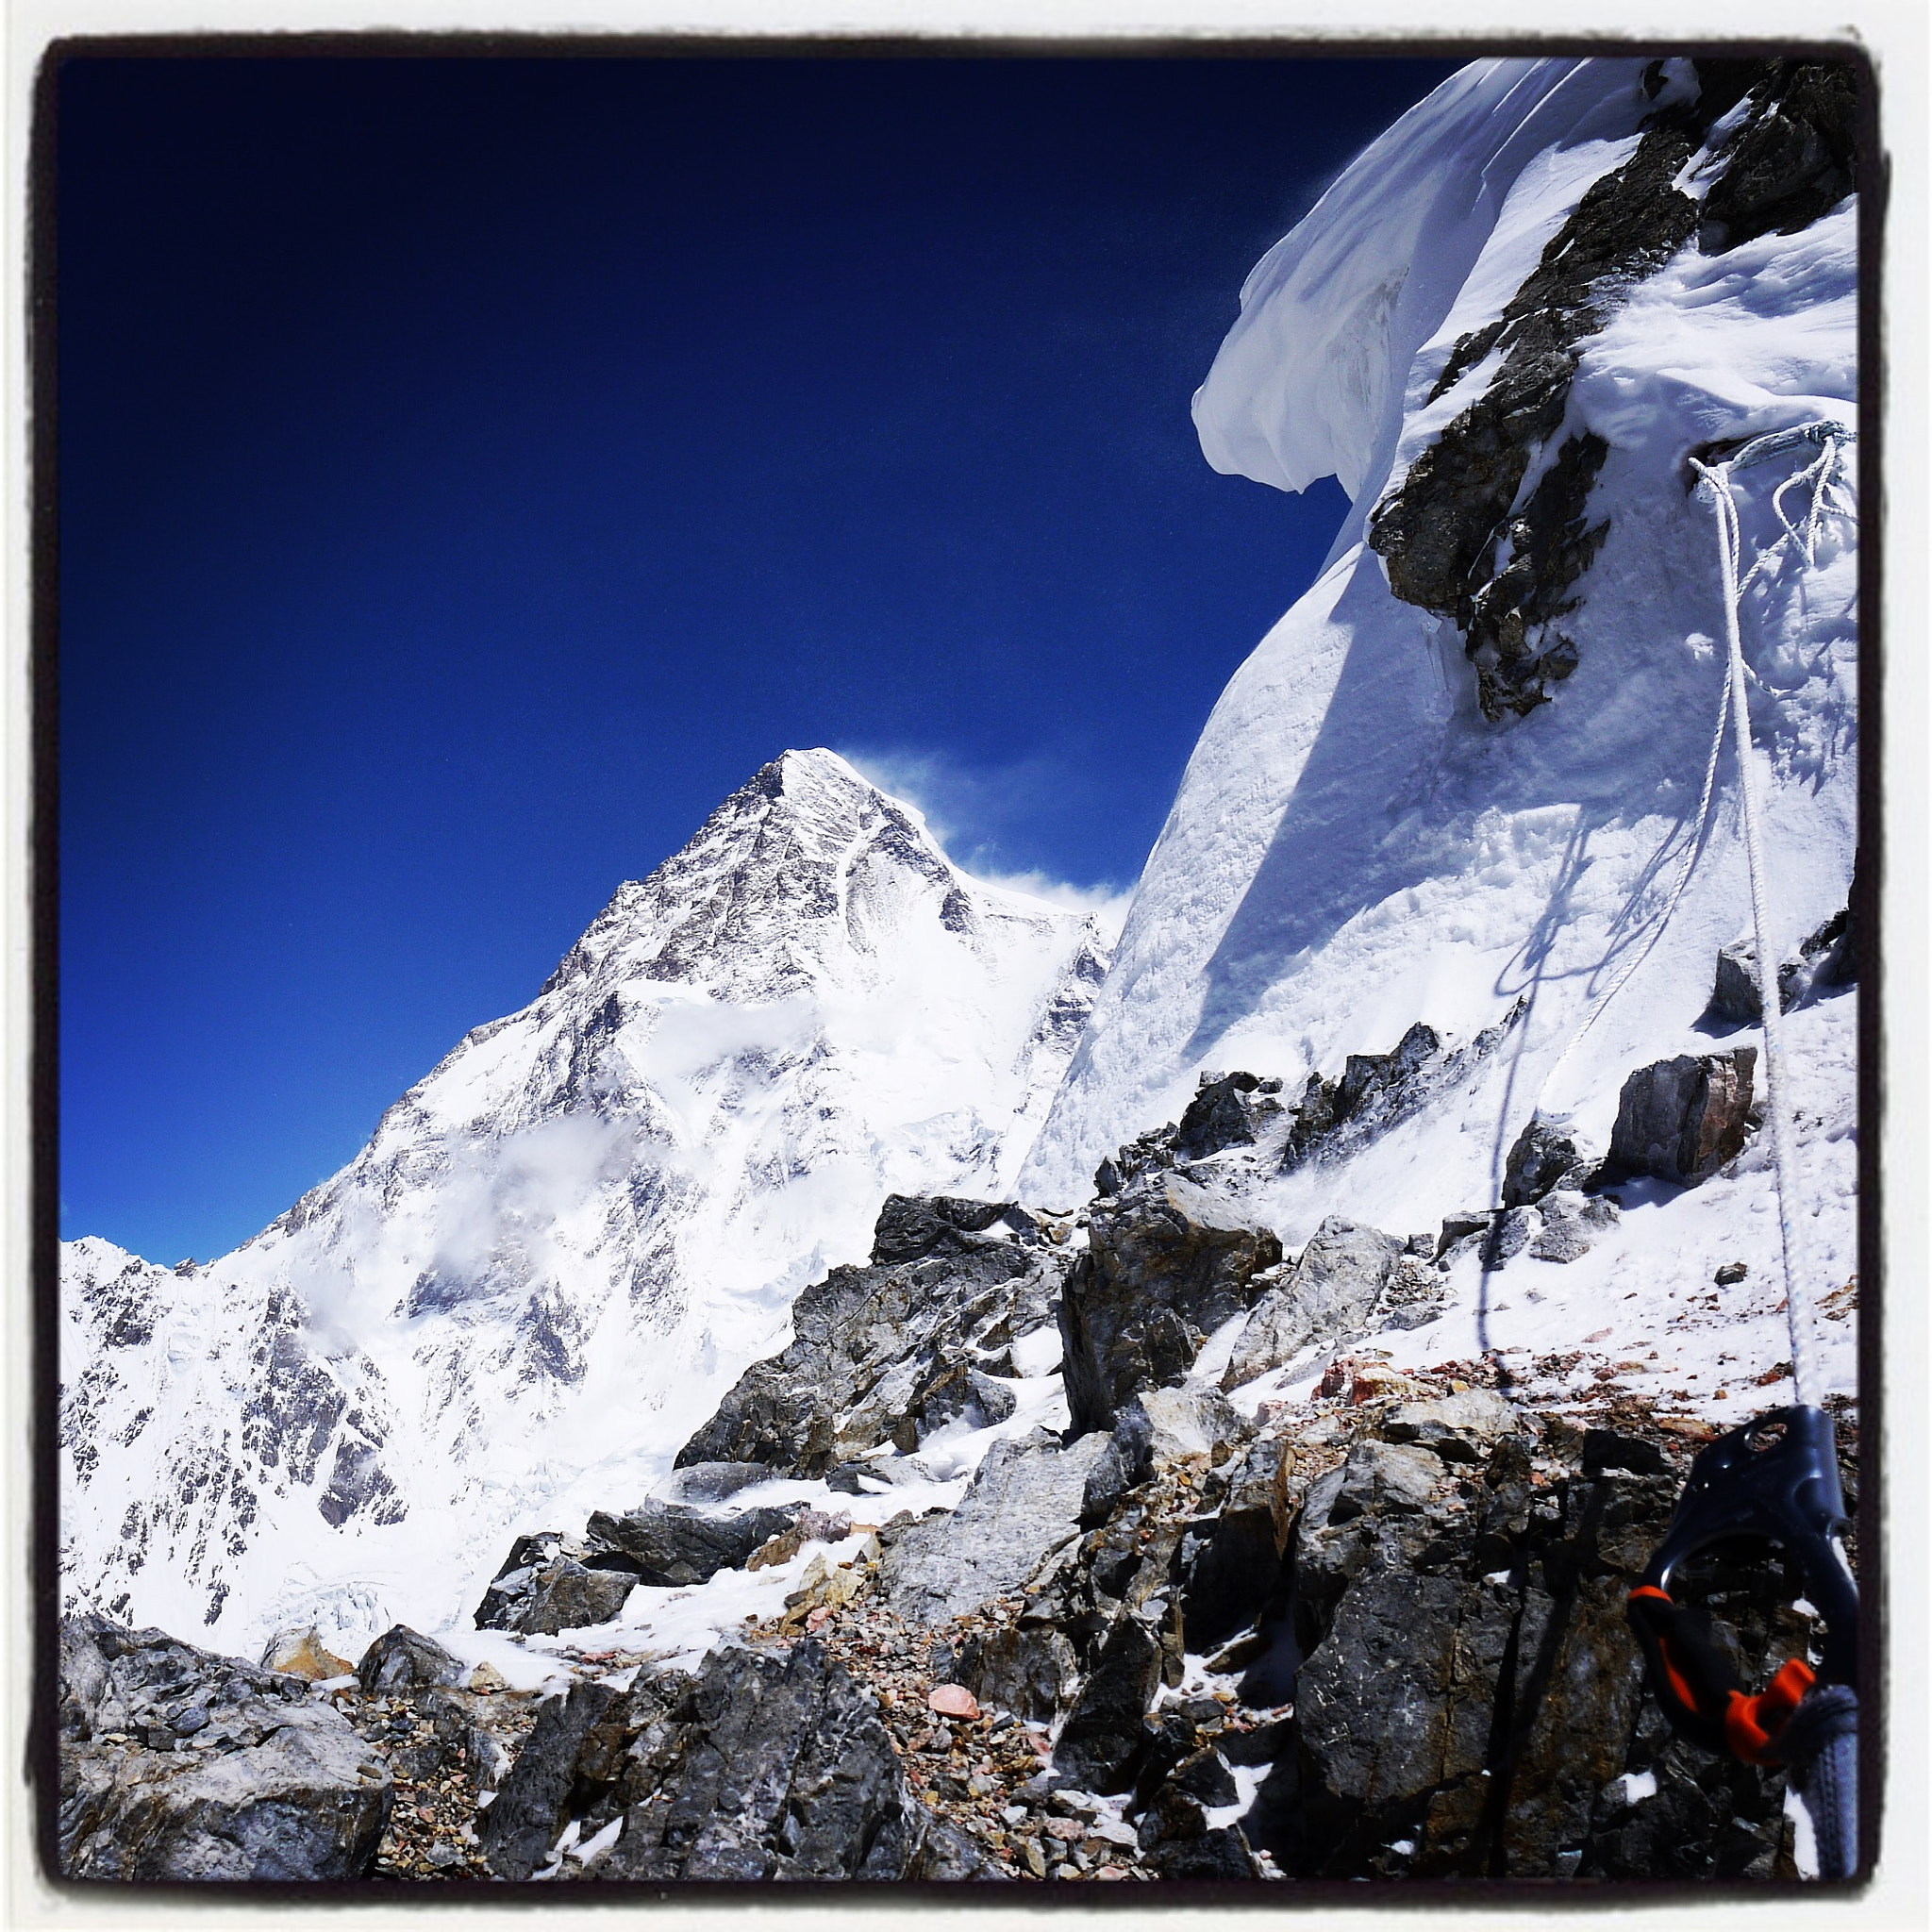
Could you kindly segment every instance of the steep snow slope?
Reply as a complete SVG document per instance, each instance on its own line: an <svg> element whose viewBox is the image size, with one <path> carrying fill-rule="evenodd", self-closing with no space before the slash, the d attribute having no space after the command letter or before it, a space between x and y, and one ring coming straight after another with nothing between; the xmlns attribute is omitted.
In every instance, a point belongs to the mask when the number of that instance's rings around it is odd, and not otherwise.
<svg viewBox="0 0 1932 1932"><path fill-rule="evenodd" d="M783 1341L791 1296L833 1263L862 1258L885 1192L1006 1191L1078 1036L1107 960L1093 923L966 876L949 862L914 811L879 792L831 752L787 753L724 803L683 851L613 898L526 1009L479 1028L391 1108L358 1158L230 1257L177 1274L89 1239L63 1250L64 1579L69 1589L125 1616L241 1648L311 1610L348 1634L405 1616L432 1627L475 1600L509 1534L638 1496L744 1366Z"/></svg>
<svg viewBox="0 0 1932 1932"><path fill-rule="evenodd" d="M1130 910L1110 977L1021 1182L1031 1199L1080 1200L1097 1159L1141 1128L1179 1116L1203 1069L1242 1067L1297 1087L1312 1069L1333 1077L1351 1053L1387 1053L1418 1019L1457 1044L1515 1021L1424 1115L1333 1165L1281 1177L1269 1204L1286 1241L1339 1211L1407 1233L1497 1197L1503 1154L1539 1102L1605 1143L1623 1077L1638 1064L1718 1044L1698 1029L1718 948L1748 929L1749 904L1727 753L1709 836L1682 903L1657 937L1664 899L1694 820L1724 675L1716 538L1710 506L1688 492L1687 455L1703 444L1807 421L1856 419L1856 204L1707 255L1693 239L1597 292L1600 311L1567 351L1574 369L1522 478L1518 514L1573 438L1606 444L1585 515L1607 527L1562 621L1577 667L1525 716L1485 717L1457 623L1397 598L1363 526L1455 419L1499 383L1505 357L1483 339L1592 189L1632 159L1646 117L1699 96L1689 62L1668 62L1643 89L1636 62L1500 61L1465 70L1378 141L1251 276L1238 323L1195 403L1205 450L1215 464L1290 489L1335 470L1356 493L1356 515L1326 572L1236 674L1208 724ZM1788 553L1748 597L1744 627L1780 951L1845 905L1856 831L1856 522L1827 514L1810 562ZM1809 1008L1792 1037L1807 1066L1802 1126L1820 1266L1854 1267L1855 995ZM1766 1218L1771 1179L1763 1166L1658 1212L1723 1221L1687 1243L1680 1267ZM1771 496L1802 458L1739 473L1747 559L1780 533ZM1720 118L1669 192L1704 195L1750 102ZM1557 1063L1593 995L1655 937L1655 946L1578 1053Z"/></svg>

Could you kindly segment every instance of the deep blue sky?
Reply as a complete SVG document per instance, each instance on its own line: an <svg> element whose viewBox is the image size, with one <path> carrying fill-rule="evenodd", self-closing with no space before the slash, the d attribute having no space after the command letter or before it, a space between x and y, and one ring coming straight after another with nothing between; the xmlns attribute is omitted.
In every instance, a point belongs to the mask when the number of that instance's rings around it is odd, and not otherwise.
<svg viewBox="0 0 1932 1932"><path fill-rule="evenodd" d="M232 1247L355 1153L384 1108L474 1024L523 1005L616 886L675 851L724 796L784 747L827 744L909 770L963 863L1125 889L1139 874L1201 724L1230 672L1313 575L1343 508L1332 482L1297 500L1208 470L1187 414L1252 264L1356 151L1449 70L1415 61L171 60L72 62L58 101L63 1232L98 1233L164 1261Z"/></svg>

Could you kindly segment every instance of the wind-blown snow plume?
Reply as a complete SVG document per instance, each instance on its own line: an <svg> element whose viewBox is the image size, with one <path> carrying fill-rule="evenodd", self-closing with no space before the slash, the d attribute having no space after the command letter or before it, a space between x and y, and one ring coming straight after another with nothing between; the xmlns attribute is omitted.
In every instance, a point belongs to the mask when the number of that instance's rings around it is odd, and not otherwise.
<svg viewBox="0 0 1932 1932"><path fill-rule="evenodd" d="M509 1533L641 1494L741 1369L782 1340L792 1296L834 1262L860 1259L887 1191L1001 1194L1045 1110L1106 967L1104 942L1091 921L970 877L952 865L914 811L877 791L831 752L787 753L724 803L683 851L616 894L526 1009L475 1030L391 1108L358 1158L230 1257L174 1274L92 1239L63 1250L64 1580L71 1591L131 1618L241 1644L312 1611L349 1632L404 1615L438 1626L477 1593Z"/></svg>

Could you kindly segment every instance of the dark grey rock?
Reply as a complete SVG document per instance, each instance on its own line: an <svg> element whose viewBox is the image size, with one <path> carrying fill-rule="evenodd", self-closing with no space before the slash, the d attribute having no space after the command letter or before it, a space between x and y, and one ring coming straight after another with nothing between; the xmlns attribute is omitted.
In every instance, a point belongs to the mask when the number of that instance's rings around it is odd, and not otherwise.
<svg viewBox="0 0 1932 1932"><path fill-rule="evenodd" d="M1129 1790L1149 1738L1142 1721L1160 1683L1161 1653L1158 1638L1137 1618L1123 1615L1114 1624L1055 1746L1052 1766L1058 1781L1106 1796Z"/></svg>
<svg viewBox="0 0 1932 1932"><path fill-rule="evenodd" d="M910 1802L891 1740L873 1703L819 1643L808 1639L783 1654L727 1648L708 1657L684 1712L653 1724L648 1713L629 1743L621 1742L634 1720L613 1727L618 1748L605 1756L617 1774L601 1808L625 1820L617 1843L590 1876L612 1880L895 1879L915 1874L926 1826L922 1807ZM930 1867L967 1875L963 1849L944 1840L931 1853Z"/></svg>
<svg viewBox="0 0 1932 1932"><path fill-rule="evenodd" d="M1034 1723L1052 1723L1074 1700L1079 1682L1078 1657L1067 1637L1049 1624L1023 1624L968 1636L947 1678L967 1687L984 1707L1010 1711Z"/></svg>
<svg viewBox="0 0 1932 1932"><path fill-rule="evenodd" d="M1287 1172L1321 1156L1338 1154L1378 1135L1419 1109L1440 1079L1488 1048L1483 1041L1457 1055L1446 1054L1440 1035L1421 1022L1412 1024L1388 1054L1348 1055L1341 1076L1332 1081L1311 1073L1292 1108L1280 1164Z"/></svg>
<svg viewBox="0 0 1932 1932"><path fill-rule="evenodd" d="M1507 1158L1501 1203L1505 1208L1534 1206L1557 1189L1581 1190L1600 1165L1598 1158L1581 1143L1567 1122L1550 1120L1537 1114L1521 1130Z"/></svg>
<svg viewBox="0 0 1932 1932"><path fill-rule="evenodd" d="M155 1629L131 1631L94 1612L61 1621L58 1687L58 1851L61 1874L70 1879L146 1882L340 1880L367 1876L389 1817L394 1789L389 1773L334 1707L309 1699L308 1682L199 1650Z"/></svg>
<svg viewBox="0 0 1932 1932"><path fill-rule="evenodd" d="M1294 1357L1310 1346L1340 1341L1363 1331L1403 1252L1403 1243L1378 1230L1333 1215L1321 1224L1285 1281L1259 1299L1238 1339L1220 1386L1234 1390Z"/></svg>
<svg viewBox="0 0 1932 1932"><path fill-rule="evenodd" d="M363 1690L372 1694L410 1688L459 1685L466 1681L471 1668L435 1641L403 1624L396 1624L372 1643L357 1666L357 1675Z"/></svg>
<svg viewBox="0 0 1932 1932"><path fill-rule="evenodd" d="M577 1777L577 1760L589 1733L621 1695L613 1687L593 1679L575 1682L564 1697L547 1699L540 1706L536 1724L525 1740L490 1807L479 1815L477 1838L491 1871L501 1877L522 1880L548 1863L552 1847L567 1822L569 1801Z"/></svg>
<svg viewBox="0 0 1932 1932"><path fill-rule="evenodd" d="M1642 1439L1602 1428L1587 1429L1581 1444L1582 1466L1587 1474L1598 1474L1609 1470L1625 1470L1641 1474L1663 1474L1670 1466L1657 1445Z"/></svg>
<svg viewBox="0 0 1932 1932"><path fill-rule="evenodd" d="M1343 1467L1341 1484L1329 1507L1328 1521L1337 1524L1366 1513L1387 1514L1418 1511L1433 1500L1447 1473L1441 1457L1420 1445L1366 1439L1357 1441Z"/></svg>
<svg viewBox="0 0 1932 1932"><path fill-rule="evenodd" d="M908 1879L935 1882L1011 1882L1012 1875L988 1856L970 1835L941 1817L933 1816L926 1822L924 1832L904 1874Z"/></svg>
<svg viewBox="0 0 1932 1932"><path fill-rule="evenodd" d="M1658 1442L1641 1437L1585 1438L1581 1471L1532 1485L1535 1424L1519 1413L1481 1464L1457 1460L1466 1484L1479 1466L1479 1489L1454 1508L1445 1490L1384 1480L1395 1445L1353 1449L1346 1466L1310 1486L1288 1556L1293 1623L1302 1655L1284 1731L1272 1740L1271 1769L1242 1826L1293 1877L1710 1876L1770 1869L1782 1840L1773 1779L1727 1809L1738 1790L1726 1767L1701 1757L1711 1785L1705 1800L1681 1794L1658 1758L1670 1737L1648 1699L1623 1602L1671 1517L1681 1475ZM1774 1574L1743 1571L1719 1605L1719 1638L1754 1683L1805 1642ZM1663 1825L1656 1827L1612 1793L1624 1774L1657 1770ZM1501 1418L1490 1412L1467 1449L1494 1437ZM1396 1426L1420 1432L1422 1404ZM1224 1732L1216 1745L1230 1757L1240 1740Z"/></svg>
<svg viewBox="0 0 1932 1932"><path fill-rule="evenodd" d="M586 1548L578 1540L567 1538L561 1532L544 1531L517 1537L472 1617L476 1628L512 1628L527 1604L539 1572L567 1551L580 1557Z"/></svg>
<svg viewBox="0 0 1932 1932"><path fill-rule="evenodd" d="M1540 1237L1542 1227L1541 1218L1536 1208L1520 1207L1503 1209L1493 1219L1483 1247L1482 1259L1486 1270L1499 1270L1517 1255L1525 1251Z"/></svg>
<svg viewBox="0 0 1932 1932"><path fill-rule="evenodd" d="M1232 1766L1251 1768L1272 1765L1280 1755L1291 1736L1291 1720L1282 1718L1251 1725L1248 1729L1225 1731L1216 1741L1224 1760Z"/></svg>
<svg viewBox="0 0 1932 1932"><path fill-rule="evenodd" d="M1100 1452L1089 1474L1084 1490L1079 1520L1083 1527L1094 1527L1105 1521L1126 1491L1139 1485L1151 1472L1153 1457L1153 1427L1145 1409L1137 1399L1122 1407L1105 1449Z"/></svg>
<svg viewBox="0 0 1932 1932"><path fill-rule="evenodd" d="M1240 1072L1219 1076L1203 1074L1197 1091L1175 1127L1174 1145L1176 1158L1184 1161L1199 1160L1232 1148L1253 1144L1282 1114L1279 1079L1263 1080L1249 1073Z"/></svg>
<svg viewBox="0 0 1932 1932"><path fill-rule="evenodd" d="M1225 1760L1215 1746L1205 1746L1195 1751L1181 1762L1171 1774L1168 1782L1171 1787L1189 1795L1209 1809L1224 1807L1238 1801L1239 1790Z"/></svg>
<svg viewBox="0 0 1932 1932"><path fill-rule="evenodd" d="M994 1420L1012 1397L988 1372L1016 1339L1050 1324L1067 1258L1024 1211L993 1204L891 1197L882 1210L875 1244L873 1266L835 1268L792 1304L793 1340L780 1354L752 1365L677 1456L679 1468L718 1460L756 1461L786 1475L821 1476L888 1442L909 1455L931 1431L973 1415Z"/></svg>
<svg viewBox="0 0 1932 1932"><path fill-rule="evenodd" d="M1755 942L1745 938L1722 948L1717 955L1713 988L1705 1016L1707 1023L1732 1026L1755 1025L1762 1019L1762 1004L1757 981L1757 958Z"/></svg>
<svg viewBox="0 0 1932 1932"><path fill-rule="evenodd" d="M709 1515L683 1506L651 1500L621 1514L594 1511L587 1523L587 1538L593 1549L620 1554L635 1564L637 1578L658 1588L687 1587L707 1581L721 1570L739 1568L766 1541L790 1527L801 1506L758 1507L725 1516Z"/></svg>
<svg viewBox="0 0 1932 1932"><path fill-rule="evenodd" d="M744 1490L772 1479L776 1472L759 1462L697 1462L676 1469L662 1486L663 1500L695 1506L722 1503Z"/></svg>
<svg viewBox="0 0 1932 1932"><path fill-rule="evenodd" d="M1251 1446L1238 1469L1218 1513L1202 1524L1183 1545L1183 1623L1190 1650L1208 1654L1259 1619L1277 1588L1290 1525L1285 1464L1286 1443L1266 1438Z"/></svg>
<svg viewBox="0 0 1932 1932"><path fill-rule="evenodd" d="M1448 1215L1442 1221L1437 1245L1437 1258L1440 1265L1447 1262L1457 1249L1471 1239L1487 1236L1495 1217L1492 1209L1465 1209Z"/></svg>
<svg viewBox="0 0 1932 1932"><path fill-rule="evenodd" d="M1742 1046L1725 1055L1681 1056L1637 1070L1623 1084L1607 1165L1619 1174L1648 1174L1687 1187L1707 1178L1740 1151L1748 1135L1756 1049Z"/></svg>
<svg viewBox="0 0 1932 1932"><path fill-rule="evenodd" d="M1709 208L1675 185L1716 117L1740 96L1725 63L1706 61L1697 70L1707 82L1694 99L1658 109L1625 162L1591 184L1496 321L1457 341L1431 397L1443 395L1495 351L1501 365L1372 511L1366 541L1382 557L1394 595L1449 619L1462 634L1481 709L1492 721L1535 710L1576 667L1575 645L1560 625L1608 528L1589 517L1589 497L1608 446L1591 431L1563 435L1570 386L1585 341L1602 327L1633 280L1657 269L1710 222ZM1539 480L1522 499L1528 468L1555 443Z"/></svg>
<svg viewBox="0 0 1932 1932"><path fill-rule="evenodd" d="M1162 1840L1147 1856L1163 1879L1200 1882L1258 1880L1264 1875L1240 1825L1207 1828L1195 1835Z"/></svg>
<svg viewBox="0 0 1932 1932"><path fill-rule="evenodd" d="M537 1573L528 1599L508 1627L523 1634L554 1635L561 1631L608 1623L618 1616L629 1595L641 1580L637 1571L589 1567L566 1558Z"/></svg>
<svg viewBox="0 0 1932 1932"><path fill-rule="evenodd" d="M932 1626L1021 1585L1052 1550L1076 1537L1086 1485L1108 1441L1095 1435L1060 1449L1044 1431L1025 1440L996 1441L984 1458L956 1511L937 1514L910 1527L887 1550L879 1568L879 1590L886 1605L908 1622Z"/></svg>
<svg viewBox="0 0 1932 1932"><path fill-rule="evenodd" d="M1131 1395L1182 1380L1208 1333L1251 1304L1253 1275L1280 1258L1279 1241L1228 1200L1172 1174L1154 1174L1113 1205L1096 1204L1090 1221L1090 1244L1066 1279L1059 1313L1066 1391L1074 1435L1112 1427L1117 1412Z"/></svg>
<svg viewBox="0 0 1932 1932"><path fill-rule="evenodd" d="M967 1255L974 1250L959 1237L983 1234L1009 1211L1012 1204L981 1202L946 1197L911 1197L889 1194L876 1220L872 1257L874 1266L888 1266L924 1259L936 1255Z"/></svg>
<svg viewBox="0 0 1932 1932"><path fill-rule="evenodd" d="M1616 1226L1622 1216L1617 1203L1607 1195L1587 1195L1561 1190L1544 1197L1538 1208L1541 1225L1527 1247L1532 1257L1565 1264L1581 1257L1606 1233Z"/></svg>

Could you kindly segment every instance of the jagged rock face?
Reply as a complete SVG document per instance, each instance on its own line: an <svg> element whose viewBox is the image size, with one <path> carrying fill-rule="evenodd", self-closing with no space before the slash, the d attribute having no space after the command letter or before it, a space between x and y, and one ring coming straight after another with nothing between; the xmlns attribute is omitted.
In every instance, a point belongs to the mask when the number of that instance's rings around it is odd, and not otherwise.
<svg viewBox="0 0 1932 1932"><path fill-rule="evenodd" d="M131 1631L92 1612L61 1622L59 1660L59 1853L62 1874L71 1879L155 1882L343 1880L364 1876L373 1861L391 1804L391 1779L333 1707L310 1702L307 1679L274 1674L181 1643L158 1630Z"/></svg>
<svg viewBox="0 0 1932 1932"><path fill-rule="evenodd" d="M694 1681L674 1673L641 1675L628 1693L591 1681L545 1709L480 1828L491 1866L502 1877L526 1878L542 1864L569 1812L585 1837L621 1820L618 1838L589 1875L612 1880L891 1879L922 1875L919 1856L926 1827L876 1709L820 1645L808 1639L782 1655L732 1648L712 1654Z"/></svg>
<svg viewBox="0 0 1932 1932"><path fill-rule="evenodd" d="M1279 1079L1267 1080L1242 1071L1216 1078L1204 1077L1199 1091L1176 1124L1174 1140L1174 1157L1183 1161L1201 1159L1238 1146L1253 1144L1282 1112ZM1102 1180L1097 1183L1102 1192L1118 1191Z"/></svg>
<svg viewBox="0 0 1932 1932"><path fill-rule="evenodd" d="M1022 1584L1053 1550L1076 1537L1089 1478L1107 1442L1103 1436L1090 1436L1063 1449L1042 1431L1031 1439L994 1442L956 1510L911 1526L894 1542L881 1565L880 1581L886 1604L910 1624L937 1624Z"/></svg>
<svg viewBox="0 0 1932 1932"><path fill-rule="evenodd" d="M479 1589L478 1554L544 1514L579 1442L587 1461L629 1444L640 1494L736 1373L779 1339L791 1297L829 1264L858 1260L885 1193L1003 1192L1071 1053L1106 960L1092 923L974 880L952 866L917 817L828 752L787 753L724 803L682 853L618 891L526 1009L477 1029L390 1110L358 1158L233 1256L172 1274L92 1239L63 1249L64 1581L74 1595L177 1626L231 1629L253 1649L273 1630L313 1620L372 1635L402 1613L433 1624Z"/></svg>
<svg viewBox="0 0 1932 1932"><path fill-rule="evenodd" d="M1403 1254L1403 1243L1384 1233L1334 1215L1323 1223L1283 1281L1270 1288L1258 1301L1238 1339L1222 1384L1230 1391L1278 1366L1288 1363L1314 1342L1342 1342L1363 1332Z"/></svg>
<svg viewBox="0 0 1932 1932"><path fill-rule="evenodd" d="M1570 1124L1536 1117L1527 1123L1511 1146L1506 1163L1502 1198L1503 1208L1510 1208L1533 1205L1557 1189L1581 1190L1597 1170L1599 1159L1581 1144Z"/></svg>
<svg viewBox="0 0 1932 1932"><path fill-rule="evenodd" d="M1026 1168L1024 1191L1069 1201L1104 1156L1191 1105L1204 1070L1240 1065L1280 1081L1291 1111L1314 1076L1334 1087L1350 1055L1385 1055L1411 1025L1468 1041L1527 1006L1510 1045L1363 1140L1337 1139L1257 1197L1265 1219L1293 1243L1336 1208L1392 1228L1497 1202L1493 1133L1507 1145L1537 1104L1562 1108L1603 1142L1629 1067L1686 1049L1714 951L1737 933L1749 893L1724 770L1714 830L1659 941L1637 958L1632 922L1653 937L1660 850L1670 866L1707 758L1720 690L1724 626L1713 519L1684 466L1774 423L1856 423L1857 212L1835 172L1852 75L1830 62L1724 67L1703 59L1644 61L1490 61L1461 72L1375 142L1257 268L1194 409L1213 466L1291 491L1336 474L1355 503L1325 570L1231 679L1203 734L1131 908L1115 968ZM1741 641L1755 678L1753 729L1770 758L1783 944L1840 907L1856 841L1856 508L1844 477L1820 510L1818 547L1772 558L1754 584ZM1793 158L1782 228L1711 255L1698 232L1749 145L1775 135ZM1738 475L1746 566L1784 538L1771 500L1808 459L1797 450ZM1636 974L1578 1052L1565 1053L1592 1001L1625 962Z"/></svg>
<svg viewBox="0 0 1932 1932"><path fill-rule="evenodd" d="M1374 509L1367 541L1383 557L1395 595L1449 618L1463 635L1485 716L1524 715L1550 700L1550 687L1573 675L1578 661L1574 640L1555 626L1579 601L1574 590L1600 549L1607 525L1588 522L1587 503L1609 445L1591 430L1566 436L1524 499L1518 501L1531 464L1561 427L1581 342L1600 329L1630 283L1657 268L1693 235L1712 254L1774 228L1802 228L1852 192L1857 102L1852 70L1827 62L1698 60L1696 98L1659 108L1628 161L1588 190L1499 318L1457 341L1428 400L1445 395L1495 355L1502 358L1480 395L1456 417ZM1694 170L1707 178L1702 202L1677 186L1720 120L1744 98L1747 111Z"/></svg>
<svg viewBox="0 0 1932 1932"><path fill-rule="evenodd" d="M1653 1175L1687 1187L1708 1177L1741 1150L1749 1131L1756 1048L1740 1047L1727 1055L1678 1056L1634 1072L1624 1085L1607 1163L1614 1173Z"/></svg>
<svg viewBox="0 0 1932 1932"><path fill-rule="evenodd" d="M753 1365L725 1395L715 1415L677 1453L679 1468L717 1461L756 1461L785 1474L820 1475L889 1441L908 1454L930 1433L966 1416L984 1424L1010 1412L1011 1396L992 1378L1011 1372L1010 1344L1049 1325L1066 1261L1052 1237L1065 1228L1000 1204L910 1200L893 1195L879 1213L872 1266L838 1268L801 1293L792 1307L793 1339L781 1354Z"/></svg>
<svg viewBox="0 0 1932 1932"><path fill-rule="evenodd" d="M1179 1380L1191 1367L1208 1335L1253 1303L1253 1277L1280 1259L1280 1241L1244 1217L1238 1206L1175 1175L1156 1174L1117 1200L1095 1203L1090 1221L1089 1248L1067 1276L1060 1310L1065 1385L1074 1433L1111 1427L1120 1407L1132 1394Z"/></svg>
<svg viewBox="0 0 1932 1932"><path fill-rule="evenodd" d="M1810 998L1824 995L1855 983L1857 976L1855 909L1856 875L1853 901L1801 941L1795 957L1780 960L1777 971L1780 1012L1789 1012ZM1760 1024L1763 1015L1755 941L1746 937L1721 948L1717 956L1712 991L1704 1017L1705 1024L1722 1030Z"/></svg>
<svg viewBox="0 0 1932 1932"><path fill-rule="evenodd" d="M1289 1556L1300 1667L1288 1741L1246 1822L1250 1835L1299 1876L1770 1876L1782 1843L1781 1782L1674 1743L1643 1691L1641 1659L1624 1613L1624 1597L1671 1516L1677 1483L1650 1443L1629 1445L1656 1474L1609 1474L1601 1454L1541 1489L1530 1481L1535 1423L1519 1414L1511 1435L1451 1433L1472 1447L1495 1440L1477 1479L1459 1477L1416 1436L1405 1446L1369 1437L1308 1490ZM1777 1604L1778 1578L1739 1572L1711 1602L1723 1636L1760 1676L1807 1639L1803 1618ZM1656 1781L1659 1793L1634 1813L1625 1779Z"/></svg>

